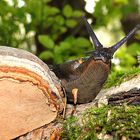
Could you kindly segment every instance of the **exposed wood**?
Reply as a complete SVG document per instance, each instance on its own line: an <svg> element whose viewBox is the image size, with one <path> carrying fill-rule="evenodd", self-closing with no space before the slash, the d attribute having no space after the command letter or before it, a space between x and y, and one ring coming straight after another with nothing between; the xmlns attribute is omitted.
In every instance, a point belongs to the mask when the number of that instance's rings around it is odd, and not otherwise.
<svg viewBox="0 0 140 140"><path fill-rule="evenodd" d="M98 105L107 104L108 104L108 98L109 100L110 96L115 95L122 92L128 92L133 89L136 88L136 89L140 89L140 74L138 75L137 75L131 79L125 82L124 82L118 86L109 88L109 89L102 90L98 95L96 99L98 99Z"/></svg>
<svg viewBox="0 0 140 140"><path fill-rule="evenodd" d="M32 139L42 139L43 132L38 130L38 128L42 127L56 119L58 114L62 112L64 105L63 98L65 98L62 93L60 83L57 77L51 72L46 64L34 55L26 51L9 47L5 47L1 46L0 49L0 115L0 140L4 140L13 139L22 135L29 133L28 134L32 132ZM21 139L25 139L22 136Z"/></svg>
<svg viewBox="0 0 140 140"><path fill-rule="evenodd" d="M36 86L32 84L27 82L23 83L20 83L5 79L0 81L0 125L1 123L0 132L0 139L2 140L6 140L14 138L24 134L44 125L49 123L55 119L57 115L57 114L56 110L55 112L50 109L49 105L46 104L46 98L41 90Z"/></svg>
<svg viewBox="0 0 140 140"><path fill-rule="evenodd" d="M128 91L123 91L119 93L115 94L110 97L109 96L108 104L113 105L121 105L125 103L125 104L132 105L140 105L140 89L136 88L134 88Z"/></svg>

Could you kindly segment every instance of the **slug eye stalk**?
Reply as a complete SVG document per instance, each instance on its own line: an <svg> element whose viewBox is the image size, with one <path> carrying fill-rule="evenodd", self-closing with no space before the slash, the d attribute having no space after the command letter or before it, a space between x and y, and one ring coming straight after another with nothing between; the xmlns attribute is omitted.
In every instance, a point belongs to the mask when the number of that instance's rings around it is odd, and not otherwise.
<svg viewBox="0 0 140 140"><path fill-rule="evenodd" d="M135 26L126 36L114 45L111 47L110 48L112 55L113 57L113 55L118 49L119 48L129 39L140 29L140 24L139 24Z"/></svg>
<svg viewBox="0 0 140 140"><path fill-rule="evenodd" d="M92 29L91 25L90 25L85 17L83 17L83 19L85 22L86 27L89 34L92 40L95 47L95 50L101 50L99 49L103 48L103 46L99 41L97 37Z"/></svg>
<svg viewBox="0 0 140 140"><path fill-rule="evenodd" d="M104 61L106 60L106 62L111 59L112 59L113 56L116 51L129 39L140 29L140 24L136 25L126 36L114 45L108 48L103 48L103 46L99 41L94 32L92 29L91 25L90 25L85 17L83 17L83 19L85 22L86 27L89 34L92 39L93 42L95 47L95 51L91 51L86 53L87 54L92 54L94 57L94 59L100 59Z"/></svg>

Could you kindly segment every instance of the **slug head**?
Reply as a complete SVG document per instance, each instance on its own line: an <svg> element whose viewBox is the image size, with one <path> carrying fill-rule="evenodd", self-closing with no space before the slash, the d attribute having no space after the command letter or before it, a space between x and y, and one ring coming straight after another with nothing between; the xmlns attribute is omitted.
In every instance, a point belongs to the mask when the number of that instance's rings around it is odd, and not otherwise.
<svg viewBox="0 0 140 140"><path fill-rule="evenodd" d="M93 42L95 49L95 51L86 52L88 53L86 54L91 54L94 58L96 60L101 60L106 63L110 62L111 58L112 59L115 52L130 38L135 34L135 32L139 30L140 28L140 24L136 25L135 28L134 28L122 39L114 45L108 48L103 48L103 46L99 41L91 27L91 25L90 25L85 17L83 17L83 19L85 22L86 27L89 34Z"/></svg>

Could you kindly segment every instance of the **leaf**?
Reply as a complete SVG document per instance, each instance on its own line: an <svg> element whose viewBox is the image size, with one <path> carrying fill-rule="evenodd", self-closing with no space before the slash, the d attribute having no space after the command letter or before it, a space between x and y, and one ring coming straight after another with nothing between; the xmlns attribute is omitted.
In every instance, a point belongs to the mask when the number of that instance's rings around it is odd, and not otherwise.
<svg viewBox="0 0 140 140"><path fill-rule="evenodd" d="M57 16L56 16L54 20L58 23L56 24L63 25L65 22L65 18L64 20L63 16L59 15Z"/></svg>
<svg viewBox="0 0 140 140"><path fill-rule="evenodd" d="M65 51L70 49L71 47L69 43L65 41L64 41L60 43L60 47L62 51Z"/></svg>
<svg viewBox="0 0 140 140"><path fill-rule="evenodd" d="M71 28L75 27L77 23L76 21L72 19L68 19L67 21L66 19L66 25Z"/></svg>
<svg viewBox="0 0 140 140"><path fill-rule="evenodd" d="M66 5L63 9L63 12L64 16L69 17L71 17L73 13L73 10L71 6L70 5Z"/></svg>
<svg viewBox="0 0 140 140"><path fill-rule="evenodd" d="M128 4L128 0L116 0L114 1L118 4Z"/></svg>
<svg viewBox="0 0 140 140"><path fill-rule="evenodd" d="M46 51L42 52L39 56L39 58L43 60L47 60L54 57L54 54L50 51Z"/></svg>
<svg viewBox="0 0 140 140"><path fill-rule="evenodd" d="M68 60L69 55L71 51L69 50L72 48L70 44L68 42L64 41L63 41L58 45L60 46L55 46L54 49L54 55L55 55L54 59L55 63L60 63L64 62L64 59L65 61Z"/></svg>
<svg viewBox="0 0 140 140"><path fill-rule="evenodd" d="M129 54L125 54L123 59L121 60L121 64L125 66L125 67L130 66L136 64L136 60L137 61L134 57ZM128 62L130 63L125 63Z"/></svg>
<svg viewBox="0 0 140 140"><path fill-rule="evenodd" d="M83 12L79 10L75 10L73 13L73 17L79 17L83 15Z"/></svg>
<svg viewBox="0 0 140 140"><path fill-rule="evenodd" d="M80 38L77 38L76 43L77 47L81 47L90 46L90 41L87 39L82 37L78 37Z"/></svg>
<svg viewBox="0 0 140 140"><path fill-rule="evenodd" d="M38 36L39 41L44 47L48 49L48 48L51 49L54 47L54 42L49 36L45 35L39 35L39 38Z"/></svg>
<svg viewBox="0 0 140 140"><path fill-rule="evenodd" d="M60 30L61 33L65 33L67 30L67 28L65 27L61 27Z"/></svg>
<svg viewBox="0 0 140 140"><path fill-rule="evenodd" d="M64 40L67 42L72 46L75 46L76 42L76 38L74 36L70 35Z"/></svg>
<svg viewBox="0 0 140 140"><path fill-rule="evenodd" d="M64 54L63 55L63 56L68 53L70 52L68 52L71 47L69 43L65 41L61 42L59 46L55 47L55 53L58 54L66 53Z"/></svg>
<svg viewBox="0 0 140 140"><path fill-rule="evenodd" d="M133 56L137 56L135 55L140 54L140 47L138 43L134 43L127 48L127 52Z"/></svg>
<svg viewBox="0 0 140 140"><path fill-rule="evenodd" d="M49 6L45 6L44 10L44 14L48 16L55 15L59 13L60 11L58 8Z"/></svg>

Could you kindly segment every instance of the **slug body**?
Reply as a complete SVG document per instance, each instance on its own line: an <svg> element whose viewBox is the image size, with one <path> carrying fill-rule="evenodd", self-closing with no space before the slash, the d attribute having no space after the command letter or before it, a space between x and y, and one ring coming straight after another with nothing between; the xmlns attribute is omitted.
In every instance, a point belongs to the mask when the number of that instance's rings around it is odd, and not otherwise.
<svg viewBox="0 0 140 140"><path fill-rule="evenodd" d="M77 97L78 103L84 103L92 101L94 99L101 89L108 76L110 68L109 64L105 63L104 63L100 60L94 60L93 56L92 58L91 56L89 59L81 64L76 68L74 68L74 63L70 66L73 67L73 69L65 78L65 75L61 75L61 77L59 77L61 80L62 84L66 90L67 96L69 102L73 102L73 100L72 89L77 88L78 90L78 95ZM63 65L58 65L60 66L59 68L64 70L65 66L65 64L61 64ZM78 63L78 61L73 62L76 63Z"/></svg>
<svg viewBox="0 0 140 140"><path fill-rule="evenodd" d="M89 58L77 60L66 62L63 64L57 65L54 70L54 71L56 75L61 81L62 86L64 87L67 95L67 98L69 102L73 102L74 98L73 100L72 90L76 88L78 89L77 98L77 103L86 103L92 101L97 95L100 91L103 86L103 85L107 79L108 75L110 71L111 63L111 58L112 60L114 54L119 47L126 42L129 38L133 36L138 29L140 29L140 25L137 25L134 29L129 32L127 36L114 45L108 48L103 48L103 46L99 41L96 36L91 27L87 21L85 17L84 19L85 23L90 36L94 44L95 50L87 53L91 55L90 56Z"/></svg>

